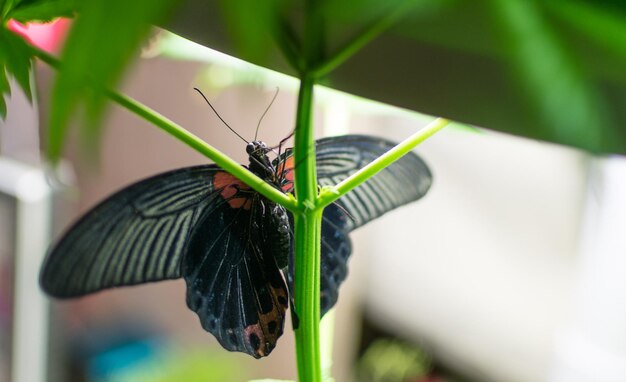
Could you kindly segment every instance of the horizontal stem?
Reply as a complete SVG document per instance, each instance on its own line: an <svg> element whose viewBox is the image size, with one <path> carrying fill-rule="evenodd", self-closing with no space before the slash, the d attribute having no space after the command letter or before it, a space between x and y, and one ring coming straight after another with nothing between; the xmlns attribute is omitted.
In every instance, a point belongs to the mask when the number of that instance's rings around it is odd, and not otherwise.
<svg viewBox="0 0 626 382"><path fill-rule="evenodd" d="M128 110L140 116L166 132L212 160L223 169L266 197L267 198L294 212L299 210L295 200L275 188L267 182L260 178L237 162L182 127L153 110L131 98L106 89L105 94L114 101Z"/></svg>
<svg viewBox="0 0 626 382"><path fill-rule="evenodd" d="M108 89L102 89L103 93L116 103L158 127L205 156L212 160L223 169L266 197L271 200L282 205L294 213L299 210L295 200L291 198L260 178L226 155L174 122L157 112L129 97ZM60 61L47 53L36 48L32 47L34 54L55 69L60 69L61 65Z"/></svg>
<svg viewBox="0 0 626 382"><path fill-rule="evenodd" d="M439 118L434 121L411 136L352 175L345 179L334 187L323 188L317 201L316 208L324 208L369 179L377 173L412 150L416 146L450 123L447 119Z"/></svg>

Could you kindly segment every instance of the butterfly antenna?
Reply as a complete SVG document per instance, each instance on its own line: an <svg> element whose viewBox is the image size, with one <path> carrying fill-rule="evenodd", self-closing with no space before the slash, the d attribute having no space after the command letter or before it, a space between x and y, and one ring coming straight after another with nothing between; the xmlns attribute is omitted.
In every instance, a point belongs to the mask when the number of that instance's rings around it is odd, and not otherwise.
<svg viewBox="0 0 626 382"><path fill-rule="evenodd" d="M270 148L274 153L276 153L278 158L280 158L282 153L282 148L286 141L290 139L295 133L295 128L289 135L280 141L278 145ZM276 149L278 149L278 152L276 152Z"/></svg>
<svg viewBox="0 0 626 382"><path fill-rule="evenodd" d="M250 143L238 133L226 123L226 121L221 117L217 111L208 100L206 96L197 88L192 88L197 91L204 99L217 116L224 124L225 126L246 143Z"/></svg>
<svg viewBox="0 0 626 382"><path fill-rule="evenodd" d="M255 133L254 139L256 142L257 138L259 129L262 121L265 116L274 102L276 98L279 91L279 88L277 87L273 97L271 101L261 116L258 122L257 127Z"/></svg>
<svg viewBox="0 0 626 382"><path fill-rule="evenodd" d="M277 149L278 149L279 153L281 152L281 149L285 142L291 138L295 135L295 128L293 129L291 133L280 141L278 145L272 147L272 150Z"/></svg>

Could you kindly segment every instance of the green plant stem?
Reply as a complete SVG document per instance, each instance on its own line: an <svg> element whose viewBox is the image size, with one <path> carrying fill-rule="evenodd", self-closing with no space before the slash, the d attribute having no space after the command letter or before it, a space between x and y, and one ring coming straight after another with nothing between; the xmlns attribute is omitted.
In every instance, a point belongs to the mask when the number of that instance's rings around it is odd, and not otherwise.
<svg viewBox="0 0 626 382"><path fill-rule="evenodd" d="M312 210L307 214L295 215L295 281L294 285L295 293L295 306L292 306L299 319L299 326L295 330L296 351L299 382L320 382L322 377L319 327L320 315L320 261L319 257L320 253L322 210Z"/></svg>
<svg viewBox="0 0 626 382"><path fill-rule="evenodd" d="M317 195L317 183L315 153L315 147L313 135L312 120L313 96L313 89L314 83L313 79L309 77L304 77L301 82L298 100L298 106L296 120L294 155L295 163L297 163L294 180L297 200L302 205L314 208Z"/></svg>
<svg viewBox="0 0 626 382"><path fill-rule="evenodd" d="M295 329L296 348L299 382L321 382L321 362L319 336L320 304L320 253L322 209L315 209L317 197L317 186L315 162L315 147L313 137L312 117L314 80L309 77L304 77L301 82L298 101L294 154L295 163L299 163L295 171L295 190L301 213L294 214L295 222L295 268L295 306L291 306L299 318L299 327Z"/></svg>
<svg viewBox="0 0 626 382"><path fill-rule="evenodd" d="M384 31L396 23L399 18L405 15L407 10L415 4L417 0L404 0L383 17L377 18L376 21L357 34L355 38L347 43L329 58L325 60L311 71L311 75L320 78L328 74L353 56L366 45L377 37Z"/></svg>
<svg viewBox="0 0 626 382"><path fill-rule="evenodd" d="M295 293L294 308L299 320L299 326L295 328L296 352L299 382L321 382L322 376L319 328L320 316L320 278L321 226L323 209L315 208L318 196L315 149L312 120L315 77L309 75L310 66L317 64L323 55L324 47L324 21L319 6L319 0L304 0L305 14L302 50L305 65L301 74L297 108L294 150L294 158L296 165L294 183L296 195L301 212L294 215L295 251L295 276L294 287Z"/></svg>
<svg viewBox="0 0 626 382"><path fill-rule="evenodd" d="M269 184L212 146L202 140L198 137L159 113L129 97L108 89L101 89L111 100L140 117L160 128L169 134L215 162L219 166L251 187L269 199L284 206L286 208L293 212L298 210L297 202L287 195L279 191ZM33 51L37 57L55 69L61 69L61 62L49 54L32 46Z"/></svg>
<svg viewBox="0 0 626 382"><path fill-rule="evenodd" d="M323 208L341 197L370 178L383 169L409 152L416 146L449 124L448 120L442 118L438 118L427 126L421 129L393 148L352 175L333 187L327 187L323 189L317 201L317 208Z"/></svg>
<svg viewBox="0 0 626 382"><path fill-rule="evenodd" d="M105 94L111 98L115 102L160 128L179 140L212 160L223 169L248 185L269 199L284 206L286 208L293 212L298 210L296 201L275 188L267 182L260 178L237 162L182 127L153 110L138 102L130 98L115 92L105 90Z"/></svg>

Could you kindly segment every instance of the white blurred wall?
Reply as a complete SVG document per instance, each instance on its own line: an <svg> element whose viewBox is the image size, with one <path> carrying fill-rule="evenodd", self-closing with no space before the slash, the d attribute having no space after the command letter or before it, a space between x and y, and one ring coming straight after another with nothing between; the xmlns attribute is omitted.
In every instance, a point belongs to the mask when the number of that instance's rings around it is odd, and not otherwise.
<svg viewBox="0 0 626 382"><path fill-rule="evenodd" d="M476 134L450 129L438 134L417 148L434 172L434 185L424 200L390 214L360 231L357 251L367 273L363 295L368 313L378 324L385 325L397 334L419 341L454 368L483 381L615 382L625 380L626 354L619 342L626 330L626 316L620 306L626 272L625 241L613 240L610 261L600 256L598 248L587 248L585 258L581 259L582 238L610 226L609 236L626 231L625 214L612 213L622 225L617 226L595 220L590 225L584 223L589 201L607 211L624 210L615 194L610 201L600 195L586 196L588 189L602 188L606 185L588 177L591 157L576 150L495 133ZM374 131L388 125L385 135L400 138L415 129L416 122L402 117L389 117L359 121Z"/></svg>

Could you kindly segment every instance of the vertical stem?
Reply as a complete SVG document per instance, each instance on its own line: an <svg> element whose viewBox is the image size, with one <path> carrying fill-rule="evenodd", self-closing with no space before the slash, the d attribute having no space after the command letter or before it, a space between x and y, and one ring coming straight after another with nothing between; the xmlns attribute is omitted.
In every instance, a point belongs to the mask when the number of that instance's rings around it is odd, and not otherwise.
<svg viewBox="0 0 626 382"><path fill-rule="evenodd" d="M312 116L314 79L304 76L302 80L299 94L295 141L295 185L296 196L302 212L295 215L295 307L292 307L299 318L299 326L295 331L299 382L321 382L321 364L319 334L320 308L320 253L322 209L315 209L317 194L317 185L315 161L315 149L313 135Z"/></svg>
<svg viewBox="0 0 626 382"><path fill-rule="evenodd" d="M296 196L301 211L295 219L295 286L295 311L299 319L299 326L295 331L298 378L300 382L322 382L321 357L319 331L320 313L320 254L322 209L316 209L317 199L317 185L315 151L312 120L314 77L309 74L309 68L318 63L323 53L323 24L319 9L318 0L305 0L306 15L304 27L302 53L305 65L302 72L297 111L294 153L296 166L294 179Z"/></svg>
<svg viewBox="0 0 626 382"><path fill-rule="evenodd" d="M304 76L301 81L298 99L296 122L294 149L295 162L297 166L295 170L295 184L296 196L299 203L307 207L314 208L317 195L317 182L315 162L315 150L312 120L313 96L314 79L308 76Z"/></svg>
<svg viewBox="0 0 626 382"><path fill-rule="evenodd" d="M298 381L303 382L320 382L322 377L319 335L320 307L319 303L320 271L319 255L320 251L321 229L321 210L314 210L308 215L300 215L295 221L296 249L295 303L300 325L295 331L296 349L298 372Z"/></svg>

